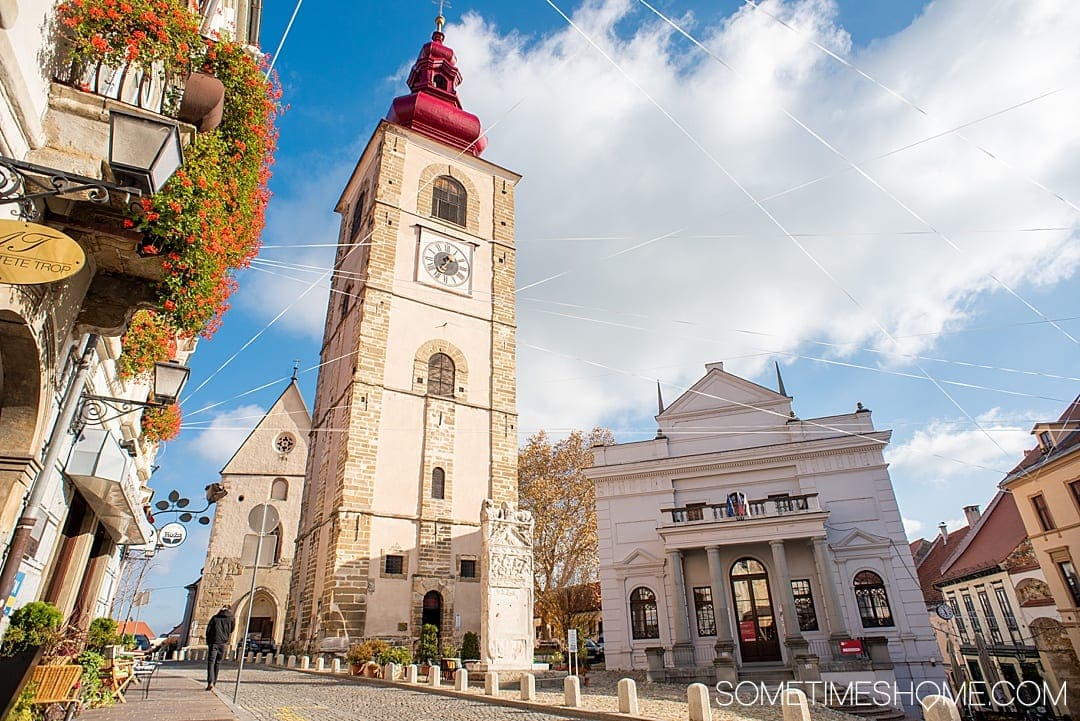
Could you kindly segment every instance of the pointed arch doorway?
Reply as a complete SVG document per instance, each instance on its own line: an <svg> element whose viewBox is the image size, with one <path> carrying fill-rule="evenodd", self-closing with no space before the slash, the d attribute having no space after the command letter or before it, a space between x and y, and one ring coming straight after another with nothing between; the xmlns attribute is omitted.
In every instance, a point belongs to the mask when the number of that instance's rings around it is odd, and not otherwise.
<svg viewBox="0 0 1080 721"><path fill-rule="evenodd" d="M782 661L776 617L773 609L767 571L761 563L752 558L742 558L734 564L731 571L731 581L736 617L741 656L743 663L764 662Z"/></svg>

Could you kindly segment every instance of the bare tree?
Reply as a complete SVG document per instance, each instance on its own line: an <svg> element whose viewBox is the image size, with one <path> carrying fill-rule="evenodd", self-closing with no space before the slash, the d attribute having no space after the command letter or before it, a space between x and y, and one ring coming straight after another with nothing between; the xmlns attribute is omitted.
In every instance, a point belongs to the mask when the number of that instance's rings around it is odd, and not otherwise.
<svg viewBox="0 0 1080 721"><path fill-rule="evenodd" d="M595 428L587 434L576 429L564 439L553 444L543 430L531 436L519 453L519 494L521 507L532 512L535 520L534 541L534 583L536 612L544 625L550 626L560 638L572 624L574 615L595 608L595 593L590 590L598 580L597 528L594 484L585 478L584 469L592 465L592 446L613 443L615 438L609 429Z"/></svg>

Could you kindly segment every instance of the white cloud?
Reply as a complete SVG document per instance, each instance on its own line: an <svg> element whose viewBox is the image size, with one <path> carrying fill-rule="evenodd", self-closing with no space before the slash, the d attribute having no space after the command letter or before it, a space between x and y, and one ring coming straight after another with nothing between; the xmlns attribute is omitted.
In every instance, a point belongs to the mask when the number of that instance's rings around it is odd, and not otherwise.
<svg viewBox="0 0 1080 721"><path fill-rule="evenodd" d="M885 194L851 171L765 204L791 232L820 234L799 239L845 289L841 290L782 234L684 134L575 32L569 28L538 39L502 33L473 14L446 32L465 76L463 103L493 128L487 158L525 173L517 195L520 287L567 270L572 272L519 295L520 399L523 427L582 427L650 402L647 368L674 367L664 381L693 382L704 362L769 350L796 351L810 338L896 350L877 328L879 322L894 336L933 332L962 325L977 294L1002 292L990 273L1022 293L1069 278L1080 260L1080 246L1066 233L971 232L1074 225L1075 212L1023 178L1030 175L1070 198L1080 197L1075 129L1067 120L1080 110L1078 94L1066 91L963 131L1019 169L1012 172L959 139L945 137L865 166L882 185L962 249L958 254L940 236L894 234L927 229ZM1071 82L1080 68L1074 51L1080 16L1071 2L1000 3L989 20L982 5L936 1L903 33L854 51L853 60L928 110L926 118L841 66L765 16L745 7L721 24L696 23L688 29L744 75L738 78L630 0L595 1L576 12L575 20L725 168L759 198L847 167L777 110L780 103L855 160L866 160ZM836 25L834 4L817 0L766 4L840 53L850 53L848 35ZM529 347L537 346L623 370L595 377L601 370ZM768 357L729 361L736 374L754 373ZM675 230L676 236L612 258L616 251ZM906 352L923 350L934 335L903 341ZM733 333L731 327L762 331L772 338ZM570 237L621 237L617 240L538 240Z"/></svg>
<svg viewBox="0 0 1080 721"><path fill-rule="evenodd" d="M925 524L922 522L914 519L902 518L902 520L905 532L908 538L917 538L919 535Z"/></svg>
<svg viewBox="0 0 1080 721"><path fill-rule="evenodd" d="M926 427L915 432L908 441L888 448L885 455L890 465L890 473L895 482L956 486L968 481L997 482L1018 462L1024 451L1032 445L1029 428L999 420L999 409L993 409L975 418L978 428L966 421L930 420Z"/></svg>
<svg viewBox="0 0 1080 721"><path fill-rule="evenodd" d="M211 420L201 416L197 422L206 429L189 442L189 447L199 455L220 466L227 462L244 441L266 412L262 407L253 404L242 406L213 415ZM208 420L208 425L203 425Z"/></svg>

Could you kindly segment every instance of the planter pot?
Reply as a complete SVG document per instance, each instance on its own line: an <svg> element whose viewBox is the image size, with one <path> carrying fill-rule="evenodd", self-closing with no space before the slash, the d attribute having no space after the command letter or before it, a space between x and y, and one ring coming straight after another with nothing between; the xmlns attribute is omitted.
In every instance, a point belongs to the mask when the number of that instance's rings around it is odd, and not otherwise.
<svg viewBox="0 0 1080 721"><path fill-rule="evenodd" d="M380 676L380 668L377 663L369 662L361 666L360 675L367 678L375 678Z"/></svg>
<svg viewBox="0 0 1080 721"><path fill-rule="evenodd" d="M350 663L350 675L356 676L360 675L363 666L359 663Z"/></svg>
<svg viewBox="0 0 1080 721"><path fill-rule="evenodd" d="M0 703L4 707L0 718L6 718L18 699L24 688L31 678L34 669L37 665L43 652L43 647L38 646L28 648L2 660L4 671L0 676Z"/></svg>
<svg viewBox="0 0 1080 721"><path fill-rule="evenodd" d="M178 115L179 120L195 125L200 132L207 132L217 127L222 120L225 89L223 83L214 76L203 73L191 73L185 81L184 92Z"/></svg>

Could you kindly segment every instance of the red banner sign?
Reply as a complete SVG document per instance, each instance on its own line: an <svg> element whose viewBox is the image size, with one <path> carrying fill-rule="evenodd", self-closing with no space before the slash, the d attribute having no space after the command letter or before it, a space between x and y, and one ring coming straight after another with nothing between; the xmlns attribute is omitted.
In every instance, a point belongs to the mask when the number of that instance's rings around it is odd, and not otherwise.
<svg viewBox="0 0 1080 721"><path fill-rule="evenodd" d="M740 622L739 626L740 630L740 637L743 642L753 642L757 640L757 634L756 625L753 620L746 620Z"/></svg>
<svg viewBox="0 0 1080 721"><path fill-rule="evenodd" d="M859 640L841 640L839 643L839 650L842 655L859 655L864 652L863 643Z"/></svg>

